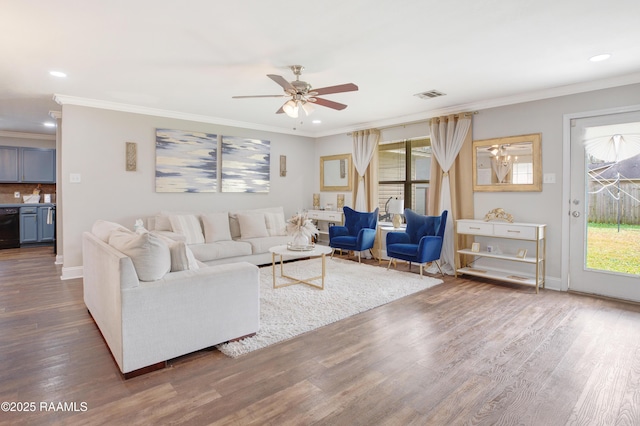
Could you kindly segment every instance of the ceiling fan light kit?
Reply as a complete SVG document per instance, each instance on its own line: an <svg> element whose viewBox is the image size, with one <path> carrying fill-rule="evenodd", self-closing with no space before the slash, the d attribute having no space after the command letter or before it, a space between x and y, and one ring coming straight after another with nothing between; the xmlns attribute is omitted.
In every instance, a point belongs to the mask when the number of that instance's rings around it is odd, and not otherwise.
<svg viewBox="0 0 640 426"><path fill-rule="evenodd" d="M313 89L309 83L300 80L299 78L304 67L300 65L289 66L296 77L296 80L289 82L284 77L273 74L266 75L283 88L285 93L282 95L261 95L239 96L233 96L233 98L289 97L291 98L284 103L276 113L284 113L292 118L297 118L301 107L307 116L311 114L315 109L314 104L337 110L341 110L346 109L347 105L317 97L318 95L322 95L354 91L358 91L358 86L352 83L326 87L317 89Z"/></svg>
<svg viewBox="0 0 640 426"><path fill-rule="evenodd" d="M298 107L295 101L294 100L290 100L286 102L285 103L282 107L283 110L289 117L296 118L298 117Z"/></svg>

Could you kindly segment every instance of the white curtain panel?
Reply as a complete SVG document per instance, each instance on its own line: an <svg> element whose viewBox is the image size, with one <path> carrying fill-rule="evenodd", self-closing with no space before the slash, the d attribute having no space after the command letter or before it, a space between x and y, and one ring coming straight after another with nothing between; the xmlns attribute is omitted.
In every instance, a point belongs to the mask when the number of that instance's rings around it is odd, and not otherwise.
<svg viewBox="0 0 640 426"><path fill-rule="evenodd" d="M453 223L454 219L451 210L451 191L448 173L463 145L471 124L471 118L461 117L456 121L453 116L436 119L432 119L430 123L431 141L433 155L443 171L443 175L441 192L439 207L440 212L447 210L449 212L446 223L441 260L442 271L452 276L455 272L455 261L454 246Z"/></svg>
<svg viewBox="0 0 640 426"><path fill-rule="evenodd" d="M371 129L353 132L353 138L352 157L354 165L358 174L358 178L356 199L354 205L354 209L358 211L368 211L366 197L364 175L377 147L380 135L379 129Z"/></svg>

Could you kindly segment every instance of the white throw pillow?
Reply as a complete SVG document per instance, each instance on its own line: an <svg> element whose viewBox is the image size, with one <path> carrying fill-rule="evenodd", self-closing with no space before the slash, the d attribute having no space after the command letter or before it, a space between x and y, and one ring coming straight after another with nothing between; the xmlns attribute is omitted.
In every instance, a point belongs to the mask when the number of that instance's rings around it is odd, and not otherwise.
<svg viewBox="0 0 640 426"><path fill-rule="evenodd" d="M229 224L229 217L227 212L215 212L213 213L203 214L201 217L204 229L205 241L208 243L220 241L231 241L231 236Z"/></svg>
<svg viewBox="0 0 640 426"><path fill-rule="evenodd" d="M150 233L139 234L115 230L111 232L109 239L109 244L131 258L140 281L154 281L162 278L171 268L171 258L169 248L160 237Z"/></svg>
<svg viewBox="0 0 640 426"><path fill-rule="evenodd" d="M184 242L175 241L168 245L171 257L171 272L176 272L186 270L196 270L200 268L192 252Z"/></svg>
<svg viewBox="0 0 640 426"><path fill-rule="evenodd" d="M96 220L93 225L91 231L93 234L104 242L108 243L111 232L117 230L119 231L133 233L131 231L121 225L120 224L103 220Z"/></svg>
<svg viewBox="0 0 640 426"><path fill-rule="evenodd" d="M286 224L283 212L281 213L266 212L264 213L266 224L267 229L270 236L282 236L286 235Z"/></svg>
<svg viewBox="0 0 640 426"><path fill-rule="evenodd" d="M169 216L161 214L155 216L155 223L154 230L159 231L170 231L172 230L170 221L169 220Z"/></svg>
<svg viewBox="0 0 640 426"><path fill-rule="evenodd" d="M166 211L164 210L155 216L155 221L154 227L150 230L161 231L172 231L172 226L170 221L169 216L174 215L180 215L199 214L198 212L190 211Z"/></svg>
<svg viewBox="0 0 640 426"><path fill-rule="evenodd" d="M196 259L191 249L187 246L183 240L174 240L162 234L163 231L155 232L151 232L167 244L170 252L171 262L171 272L176 272L186 270L196 270L200 268Z"/></svg>
<svg viewBox="0 0 640 426"><path fill-rule="evenodd" d="M254 238L265 237L269 236L266 226L264 213L252 213L250 214L238 213L237 216L240 228L241 238L245 239Z"/></svg>
<svg viewBox="0 0 640 426"><path fill-rule="evenodd" d="M200 244L205 242L199 218L195 215L170 215L169 218L173 232L185 235L187 244Z"/></svg>

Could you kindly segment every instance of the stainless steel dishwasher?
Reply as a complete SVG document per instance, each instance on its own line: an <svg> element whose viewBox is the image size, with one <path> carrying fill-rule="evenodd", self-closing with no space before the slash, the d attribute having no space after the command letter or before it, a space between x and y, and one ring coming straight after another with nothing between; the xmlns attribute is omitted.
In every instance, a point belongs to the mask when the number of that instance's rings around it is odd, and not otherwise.
<svg viewBox="0 0 640 426"><path fill-rule="evenodd" d="M19 209L15 207L4 207L0 209L0 249L13 248L20 248L20 222Z"/></svg>

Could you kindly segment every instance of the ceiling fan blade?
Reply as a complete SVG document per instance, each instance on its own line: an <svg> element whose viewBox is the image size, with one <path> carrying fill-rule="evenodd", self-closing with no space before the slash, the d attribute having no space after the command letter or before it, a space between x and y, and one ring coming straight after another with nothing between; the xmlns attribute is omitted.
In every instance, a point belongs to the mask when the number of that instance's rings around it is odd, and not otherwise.
<svg viewBox="0 0 640 426"><path fill-rule="evenodd" d="M314 103L327 107L338 110L342 110L346 108L348 106L347 105L340 103L321 98L315 98L315 99Z"/></svg>
<svg viewBox="0 0 640 426"><path fill-rule="evenodd" d="M266 75L282 87L285 91L289 90L293 90L295 93L295 88L283 77L279 75L270 74Z"/></svg>
<svg viewBox="0 0 640 426"><path fill-rule="evenodd" d="M332 86L316 89L311 89L311 93L312 92L318 95L323 95L337 93L347 92L352 91L358 91L358 86L352 83L348 83L346 84Z"/></svg>
<svg viewBox="0 0 640 426"><path fill-rule="evenodd" d="M277 98L284 97L287 95L249 95L245 96L233 96L231 97L235 99L248 98Z"/></svg>
<svg viewBox="0 0 640 426"><path fill-rule="evenodd" d="M284 113L283 107L281 106L276 112L276 114L279 114Z"/></svg>

